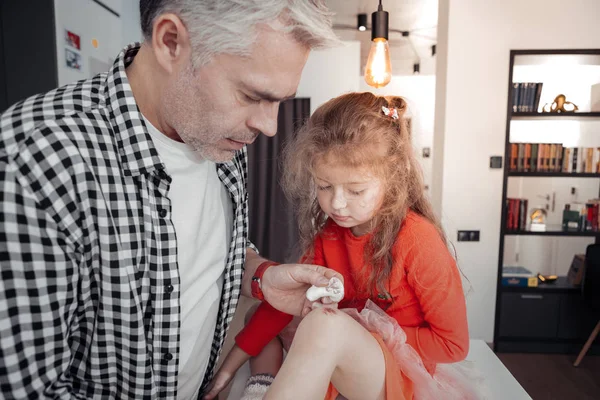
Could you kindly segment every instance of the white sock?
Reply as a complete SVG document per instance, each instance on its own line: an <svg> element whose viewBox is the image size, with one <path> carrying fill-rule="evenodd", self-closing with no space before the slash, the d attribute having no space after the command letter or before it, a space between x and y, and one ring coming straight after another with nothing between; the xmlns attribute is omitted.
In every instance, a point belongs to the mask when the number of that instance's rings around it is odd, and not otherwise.
<svg viewBox="0 0 600 400"><path fill-rule="evenodd" d="M262 400L273 381L274 377L269 374L256 374L258 375L251 376L248 380L241 399L239 400Z"/></svg>

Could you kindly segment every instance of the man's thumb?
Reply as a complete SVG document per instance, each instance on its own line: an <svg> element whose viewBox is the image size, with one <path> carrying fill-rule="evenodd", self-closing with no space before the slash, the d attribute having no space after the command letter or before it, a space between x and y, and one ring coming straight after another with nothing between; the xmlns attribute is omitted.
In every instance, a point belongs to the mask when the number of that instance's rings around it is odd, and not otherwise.
<svg viewBox="0 0 600 400"><path fill-rule="evenodd" d="M303 267L296 276L297 280L302 283L323 287L329 285L329 279L325 277L321 271L313 270L306 267Z"/></svg>

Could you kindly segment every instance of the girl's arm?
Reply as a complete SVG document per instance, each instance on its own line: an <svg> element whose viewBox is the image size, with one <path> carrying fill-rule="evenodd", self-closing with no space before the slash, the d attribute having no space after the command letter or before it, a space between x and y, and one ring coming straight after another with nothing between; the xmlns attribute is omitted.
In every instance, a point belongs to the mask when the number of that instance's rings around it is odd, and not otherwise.
<svg viewBox="0 0 600 400"><path fill-rule="evenodd" d="M262 302L246 325L235 338L236 345L246 353L253 357L257 356L267 344L277 336L292 320L294 316L279 311L265 301ZM271 268L277 268L276 266Z"/></svg>
<svg viewBox="0 0 600 400"><path fill-rule="evenodd" d="M468 353L469 341L466 307L460 273L455 261L433 225L423 220L418 220L411 228L404 239L399 241L399 245L404 247L404 263L408 282L417 297L427 325L422 327L408 327L402 326L407 335L407 342L418 351L424 360L437 363L448 363L462 361Z"/></svg>
<svg viewBox="0 0 600 400"><path fill-rule="evenodd" d="M266 345L278 335L292 320L294 316L281 312L273 307L265 301L263 301L242 331L236 336L235 341L238 346L245 352L253 357L258 355ZM322 239L318 236L315 241L315 252L314 257L309 261L314 264L325 266L322 247ZM308 262L304 256L301 262Z"/></svg>
<svg viewBox="0 0 600 400"><path fill-rule="evenodd" d="M221 367L214 377L209 388L209 392L204 396L204 400L213 400L222 390L226 388L235 375L237 371L244 363L250 359L250 355L245 352L235 344L232 349L226 357Z"/></svg>

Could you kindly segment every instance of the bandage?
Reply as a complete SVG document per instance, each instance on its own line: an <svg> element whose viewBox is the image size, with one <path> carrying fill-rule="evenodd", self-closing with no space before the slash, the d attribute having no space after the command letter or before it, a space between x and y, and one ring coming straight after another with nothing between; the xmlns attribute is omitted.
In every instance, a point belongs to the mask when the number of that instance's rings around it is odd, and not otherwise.
<svg viewBox="0 0 600 400"><path fill-rule="evenodd" d="M338 277L334 277L330 279L328 286L324 287L311 286L306 292L306 296L309 301L315 301L323 297L329 297L331 301L335 303L339 302L343 299L344 295L344 288L343 283Z"/></svg>

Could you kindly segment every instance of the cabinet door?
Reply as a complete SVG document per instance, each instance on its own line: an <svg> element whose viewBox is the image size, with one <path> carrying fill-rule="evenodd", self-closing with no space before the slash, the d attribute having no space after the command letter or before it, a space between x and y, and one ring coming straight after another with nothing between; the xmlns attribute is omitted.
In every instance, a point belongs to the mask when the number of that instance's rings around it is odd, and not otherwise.
<svg viewBox="0 0 600 400"><path fill-rule="evenodd" d="M542 338L555 338L557 334L559 301L559 294L519 293L503 293L502 297L499 335L503 337Z"/></svg>
<svg viewBox="0 0 600 400"><path fill-rule="evenodd" d="M594 328L600 319L600 313L593 312L589 306L584 303L581 294L577 293L561 295L560 302L560 306L558 330L558 338L563 339L579 339L583 341L587 339ZM600 336L596 341L600 344Z"/></svg>

